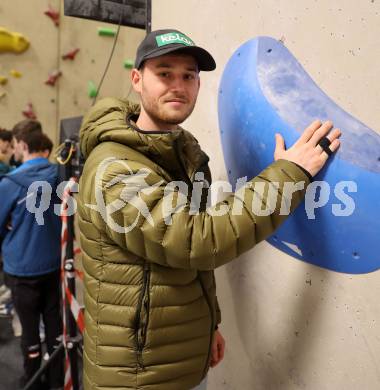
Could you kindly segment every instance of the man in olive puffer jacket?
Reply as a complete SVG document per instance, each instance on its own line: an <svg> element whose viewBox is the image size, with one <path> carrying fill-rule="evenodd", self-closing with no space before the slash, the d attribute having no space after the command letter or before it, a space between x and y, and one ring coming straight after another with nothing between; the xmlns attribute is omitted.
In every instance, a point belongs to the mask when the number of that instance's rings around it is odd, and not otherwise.
<svg viewBox="0 0 380 390"><path fill-rule="evenodd" d="M112 98L104 99L97 103L84 118L80 135L81 150L86 160L79 188L79 221L85 276L84 390L134 389L149 390L189 390L200 384L205 378L209 368L215 366L224 356L224 340L218 328L221 318L216 296L214 269L232 260L270 235L287 217L280 212L280 204L287 204L292 212L302 200L310 180L323 166L331 153L339 147L339 129L331 131L332 123L313 122L292 147L286 150L281 135L276 136L275 162L239 190L239 197L234 194L212 207L207 203L207 188L211 182L208 159L193 136L179 126L193 111L199 89L199 71L215 70L215 62L208 52L194 44L190 38L175 30L159 30L148 34L139 47L131 77L133 87L140 96L141 106ZM252 210L252 202L258 200L253 186L262 182L269 187L275 182L279 185L277 206L271 215L257 215ZM267 191L262 201L265 205L273 200L271 191ZM330 144L329 150L317 143L323 138ZM290 194L285 187L290 181L295 190ZM241 205L239 213L234 213L235 202Z"/></svg>

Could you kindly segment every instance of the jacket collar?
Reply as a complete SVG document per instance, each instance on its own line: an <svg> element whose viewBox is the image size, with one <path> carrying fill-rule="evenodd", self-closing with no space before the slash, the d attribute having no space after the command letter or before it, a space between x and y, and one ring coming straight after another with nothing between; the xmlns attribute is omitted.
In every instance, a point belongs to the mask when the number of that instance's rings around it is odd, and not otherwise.
<svg viewBox="0 0 380 390"><path fill-rule="evenodd" d="M186 176L191 180L196 171L203 165L210 161L208 157L201 149L196 139L192 134L180 127L178 130L154 132L150 131L145 131L138 128L135 123L140 112L140 106L129 102L111 98L106 98L98 102L89 112L84 119L80 133L80 141L81 151L86 159L96 145L102 142L111 141L124 144L143 154L172 174L176 177L181 177Z"/></svg>

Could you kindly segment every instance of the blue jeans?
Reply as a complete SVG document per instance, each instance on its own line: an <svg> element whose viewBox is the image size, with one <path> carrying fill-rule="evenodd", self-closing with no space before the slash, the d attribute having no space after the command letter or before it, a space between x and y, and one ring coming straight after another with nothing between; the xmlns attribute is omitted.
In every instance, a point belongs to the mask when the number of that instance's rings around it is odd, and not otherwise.
<svg viewBox="0 0 380 390"><path fill-rule="evenodd" d="M207 390L207 376L199 385L192 389L195 390Z"/></svg>

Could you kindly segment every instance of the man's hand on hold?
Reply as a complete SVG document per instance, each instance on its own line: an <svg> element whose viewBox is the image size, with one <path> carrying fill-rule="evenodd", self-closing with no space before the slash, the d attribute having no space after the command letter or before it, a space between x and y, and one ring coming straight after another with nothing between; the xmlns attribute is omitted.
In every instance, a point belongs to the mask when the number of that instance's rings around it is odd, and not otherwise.
<svg viewBox="0 0 380 390"><path fill-rule="evenodd" d="M323 167L328 159L330 154L334 153L338 149L340 145L339 137L341 136L341 132L338 128L331 131L333 124L330 120L323 123L317 119L309 125L304 131L298 140L288 149L286 149L284 139L280 134L276 133L276 146L274 154L274 160L283 159L291 161L302 167L309 172L314 177ZM319 143L321 140L322 146ZM325 151L327 147L329 150Z"/></svg>

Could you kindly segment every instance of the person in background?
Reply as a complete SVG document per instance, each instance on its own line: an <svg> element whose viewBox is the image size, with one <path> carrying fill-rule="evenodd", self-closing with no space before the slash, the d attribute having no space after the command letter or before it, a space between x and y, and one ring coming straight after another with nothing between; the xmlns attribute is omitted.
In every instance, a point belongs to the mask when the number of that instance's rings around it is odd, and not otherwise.
<svg viewBox="0 0 380 390"><path fill-rule="evenodd" d="M42 126L40 122L36 120L29 119L25 119L17 123L12 129L14 153L11 159L11 164L17 167L22 164L23 153L22 152L22 146L21 142L26 135L33 132L42 133Z"/></svg>
<svg viewBox="0 0 380 390"><path fill-rule="evenodd" d="M13 127L12 132L4 129L0 129L0 179L6 174L16 167L20 166L22 163L22 146L21 141L25 135L34 132L42 133L42 128L41 123L35 120L26 119L19 122ZM14 312L9 281L6 274L4 274L4 284L0 286L0 317L11 317Z"/></svg>
<svg viewBox="0 0 380 390"><path fill-rule="evenodd" d="M0 191L2 198L0 205L0 226L4 271L10 283L14 305L20 320L22 329L21 344L24 361L24 374L20 383L22 387L28 382L39 368L42 360L42 353L39 332L40 317L42 316L46 331L47 353L52 354L55 348L59 345L62 331L60 304L60 248L61 220L54 212L54 205L60 202L55 194L58 183L58 167L48 161L53 145L49 138L40 131L29 131L15 135L18 144L15 151L24 163L0 180ZM50 390L63 388L63 356L58 356L48 367L48 385ZM37 181L52 189L51 196L46 197L46 191L41 191L42 186L30 188ZM39 381L30 389L37 390L43 389L43 384ZM45 211L37 217L35 209L42 206Z"/></svg>
<svg viewBox="0 0 380 390"><path fill-rule="evenodd" d="M10 165L10 161L13 154L13 149L12 140L13 136L11 131L3 129L0 129L0 179L6 174L8 173L12 170L12 166Z"/></svg>
<svg viewBox="0 0 380 390"><path fill-rule="evenodd" d="M3 129L0 129L0 180L5 175L10 172L13 168L10 164L10 160L13 154L13 144L12 142L13 136L11 131ZM13 306L11 298L11 291L5 278L4 283L0 287L0 317L11 317L13 310ZM1 251L0 254L0 269L2 269L2 265Z"/></svg>

